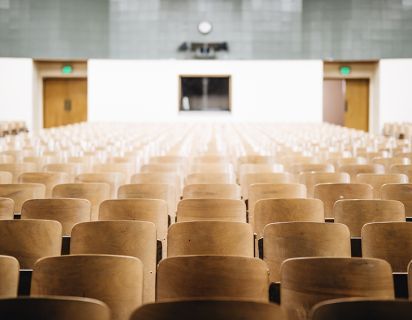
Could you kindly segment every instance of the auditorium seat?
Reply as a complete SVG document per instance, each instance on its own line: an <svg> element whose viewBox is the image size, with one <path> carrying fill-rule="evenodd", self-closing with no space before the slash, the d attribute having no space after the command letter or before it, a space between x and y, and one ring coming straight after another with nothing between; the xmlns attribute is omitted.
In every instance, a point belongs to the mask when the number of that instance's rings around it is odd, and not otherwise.
<svg viewBox="0 0 412 320"><path fill-rule="evenodd" d="M267 264L261 260L256 258L229 256L180 256L168 258L161 261L158 266L157 275L156 301L161 302L194 299L229 299L268 302L268 286L269 282Z"/></svg>
<svg viewBox="0 0 412 320"><path fill-rule="evenodd" d="M171 218L171 221L174 222L176 210L176 191L173 186L168 184L163 184L147 183L145 184L127 184L119 187L118 192L118 198L121 199L139 198L140 199L157 199L164 200L167 204L168 209L168 213Z"/></svg>
<svg viewBox="0 0 412 320"><path fill-rule="evenodd" d="M227 199L240 200L241 198L240 187L236 184L193 184L184 186L182 198L185 199Z"/></svg>
<svg viewBox="0 0 412 320"><path fill-rule="evenodd" d="M45 197L45 186L41 184L33 183L26 183L24 184L0 184L0 197L11 198L14 202L14 213L20 213L23 203L28 200L33 199L40 199Z"/></svg>
<svg viewBox="0 0 412 320"><path fill-rule="evenodd" d="M235 178L233 174L229 173L203 172L205 173L192 173L187 176L185 180L185 185L198 184L232 184L236 183Z"/></svg>
<svg viewBox="0 0 412 320"><path fill-rule="evenodd" d="M365 224L375 222L387 222L394 221L405 222L405 210L404 206L401 202L393 200L384 200L368 199L364 200L348 199L336 201L333 209L333 213L336 223L341 223L347 225L350 231L352 237L360 237L362 228Z"/></svg>
<svg viewBox="0 0 412 320"><path fill-rule="evenodd" d="M0 184L11 184L13 181L13 176L11 172L5 171L0 171Z"/></svg>
<svg viewBox="0 0 412 320"><path fill-rule="evenodd" d="M309 222L283 222L281 223L272 223L265 226L263 233L263 259L268 264L270 277L270 282L279 282L281 265L287 259L299 257L318 257L322 256L329 257L351 257L351 247L349 230L345 225L336 223L332 224L327 223Z"/></svg>
<svg viewBox="0 0 412 320"><path fill-rule="evenodd" d="M60 184L69 183L71 179L67 173L59 172L26 172L21 174L18 178L18 183L34 183L43 184L45 187L45 197L50 198L52 194L52 190L56 185Z"/></svg>
<svg viewBox="0 0 412 320"><path fill-rule="evenodd" d="M288 199L263 199L256 202L254 212L254 232L257 236L258 239L263 237L263 230L265 226L271 223L282 222L304 221L309 222L324 222L324 214L323 203L317 199L290 198Z"/></svg>
<svg viewBox="0 0 412 320"><path fill-rule="evenodd" d="M378 222L366 224L362 229L361 235L362 237L362 255L365 257L377 258L385 260L391 264L393 272L406 272L409 263L412 259L412 224L404 222Z"/></svg>
<svg viewBox="0 0 412 320"><path fill-rule="evenodd" d="M135 167L133 163L129 162L124 162L126 163L98 163L93 166L93 171L96 173L114 172L118 172L123 174L126 182L129 182L131 177L135 172Z"/></svg>
<svg viewBox="0 0 412 320"><path fill-rule="evenodd" d="M8 220L13 219L14 213L14 202L12 199L8 198L0 198L0 220Z"/></svg>
<svg viewBox="0 0 412 320"><path fill-rule="evenodd" d="M276 184L268 183L257 183L249 186L248 194L249 198L248 201L249 223L254 224L254 211L256 202L263 199L282 198L306 198L306 189L305 185L301 184L293 183L280 183Z"/></svg>
<svg viewBox="0 0 412 320"><path fill-rule="evenodd" d="M410 164L406 164L404 165L392 165L390 169L390 173L394 173L405 174L412 183L412 165Z"/></svg>
<svg viewBox="0 0 412 320"><path fill-rule="evenodd" d="M38 169L37 168L36 164L32 163L0 163L0 171L3 171L8 172L12 174L12 183L18 183L18 178L22 173L27 172L34 172Z"/></svg>
<svg viewBox="0 0 412 320"><path fill-rule="evenodd" d="M379 299L394 299L394 289L391 266L386 261L377 259L328 257L312 257L308 258L295 258L286 260L281 267L281 303L286 313L289 320L298 320L309 319L309 313L312 307L320 302L332 299L350 297L367 297Z"/></svg>
<svg viewBox="0 0 412 320"><path fill-rule="evenodd" d="M356 178L358 174L363 173L384 174L385 172L385 168L383 165L379 164L350 164L348 165L343 165L339 167L338 171L348 173L350 176L350 182L353 183L357 183Z"/></svg>
<svg viewBox="0 0 412 320"><path fill-rule="evenodd" d="M169 228L168 235L168 250L167 257L181 256L186 255L209 255L236 256L254 257L254 241L252 229L250 225L242 222L214 221L192 221L186 222L176 223Z"/></svg>
<svg viewBox="0 0 412 320"><path fill-rule="evenodd" d="M251 173L245 174L241 176L241 184L242 196L244 200L249 199L248 191L250 186L253 184L264 183L276 184L287 183L294 183L294 176L289 173L275 173L265 172L263 173Z"/></svg>
<svg viewBox="0 0 412 320"><path fill-rule="evenodd" d="M59 222L62 226L62 236L70 236L73 226L78 223L91 221L91 202L85 199L65 198L53 199L34 199L24 202L21 212L21 219L35 219L54 220Z"/></svg>
<svg viewBox="0 0 412 320"><path fill-rule="evenodd" d="M380 164L384 166L387 173L389 173L390 169L393 165L400 165L411 164L411 160L410 162L409 158L399 157L388 157L386 158L382 157L373 158L371 162L374 164Z"/></svg>
<svg viewBox="0 0 412 320"><path fill-rule="evenodd" d="M6 255L0 255L0 300L6 298L16 297L18 292L19 272L19 264L18 260L14 257ZM2 318L4 315L1 311L0 307L0 314Z"/></svg>
<svg viewBox="0 0 412 320"><path fill-rule="evenodd" d="M367 320L388 320L392 319L401 320L409 320L412 313L412 303L405 300L377 299L368 298L344 298L340 299L335 299L319 303L313 307L311 314L311 320Z"/></svg>
<svg viewBox="0 0 412 320"><path fill-rule="evenodd" d="M295 175L297 175L301 173L312 172L322 172L327 173L327 172L331 173L335 171L335 169L333 165L329 163L305 163L301 164L297 163L299 164L293 164L289 166L288 171L289 172Z"/></svg>
<svg viewBox="0 0 412 320"><path fill-rule="evenodd" d="M196 221L207 221L211 220L241 222L246 222L246 206L244 202L240 200L228 199L183 199L178 203L177 212L177 222Z"/></svg>
<svg viewBox="0 0 412 320"><path fill-rule="evenodd" d="M213 173L215 174L220 173L229 174L233 174L233 167L231 163L192 163L189 168L188 172L189 174L204 173Z"/></svg>
<svg viewBox="0 0 412 320"><path fill-rule="evenodd" d="M32 269L35 262L42 257L51 256L57 256L61 254L62 240L62 228L60 222L49 220L0 220L0 254L12 256L19 260L20 268L25 269Z"/></svg>
<svg viewBox="0 0 412 320"><path fill-rule="evenodd" d="M100 203L105 200L110 198L110 188L109 184L105 183L72 183L68 184L62 184L58 185L53 188L52 193L53 198L73 198L86 199L90 201L91 205L91 220L94 221L98 219L98 212Z"/></svg>
<svg viewBox="0 0 412 320"><path fill-rule="evenodd" d="M73 227L71 239L70 248L70 254L106 254L132 256L140 259L143 264L144 283L143 284L143 303L154 301L155 297L156 261L156 228L153 223L145 221L118 221L99 221L80 223Z"/></svg>
<svg viewBox="0 0 412 320"><path fill-rule="evenodd" d="M322 183L350 183L350 177L348 173L342 172L301 172L298 177L299 182L305 185L307 189L307 195L310 199L314 194L314 185Z"/></svg>
<svg viewBox="0 0 412 320"><path fill-rule="evenodd" d="M355 180L359 183L365 183L371 185L373 188L373 195L375 199L380 199L381 197L380 190L382 185L389 183L406 183L408 182L408 178L406 175L402 174L388 174L390 173L382 174L367 174L363 173L365 174L358 174Z"/></svg>
<svg viewBox="0 0 412 320"><path fill-rule="evenodd" d="M110 320L110 311L106 304L98 300L94 299L79 297L44 296L40 297L33 297L23 296L16 298L0 299L0 313L2 318L10 320L18 320L22 319L41 320Z"/></svg>
<svg viewBox="0 0 412 320"><path fill-rule="evenodd" d="M324 208L325 218L334 218L333 213L333 206L337 200L346 199L373 199L373 189L370 185L366 184L356 183L323 183L315 185L314 190L314 198L320 199L324 204Z"/></svg>
<svg viewBox="0 0 412 320"><path fill-rule="evenodd" d="M282 308L278 305L260 302L248 301L224 300L190 300L186 301L160 302L152 304L147 304L137 309L133 314L130 320L173 320L177 319L216 320L280 320L286 320L283 314Z"/></svg>
<svg viewBox="0 0 412 320"><path fill-rule="evenodd" d="M107 304L111 311L111 320L128 320L132 312L142 304L143 272L143 266L140 260L134 257L111 255L99 255L70 255L58 257L49 257L39 260L34 266L31 284L31 296L37 296L44 295L71 296L84 297L97 299Z"/></svg>
<svg viewBox="0 0 412 320"><path fill-rule="evenodd" d="M176 202L180 200L181 195L182 191L182 182L180 177L177 173L169 172L148 172L146 173L140 173L134 174L131 178L131 184L167 184L171 185L175 189L176 195Z"/></svg>
<svg viewBox="0 0 412 320"><path fill-rule="evenodd" d="M412 217L412 183L405 183L403 184L386 184L381 187L381 195L382 199L393 200L397 200L403 203L405 207L405 211L406 217Z"/></svg>
<svg viewBox="0 0 412 320"><path fill-rule="evenodd" d="M119 172L102 172L98 173L85 173L75 176L75 183L107 183L110 187L110 198L116 198L118 188L122 185L126 183L125 177L123 173Z"/></svg>
<svg viewBox="0 0 412 320"><path fill-rule="evenodd" d="M44 172L57 172L66 173L69 177L70 183L74 182L75 177L80 174L85 172L87 168L82 164L78 163L51 163L44 166L43 169ZM26 173L31 171L26 169ZM30 170L32 171L36 171L34 170Z"/></svg>

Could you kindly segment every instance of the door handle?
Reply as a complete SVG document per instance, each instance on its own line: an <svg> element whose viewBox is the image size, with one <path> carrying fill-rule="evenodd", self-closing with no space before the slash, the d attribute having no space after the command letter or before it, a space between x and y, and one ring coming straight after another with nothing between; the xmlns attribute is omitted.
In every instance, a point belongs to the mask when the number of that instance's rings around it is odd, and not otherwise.
<svg viewBox="0 0 412 320"><path fill-rule="evenodd" d="M64 109L66 112L70 112L72 108L72 101L69 99L65 99L64 102Z"/></svg>

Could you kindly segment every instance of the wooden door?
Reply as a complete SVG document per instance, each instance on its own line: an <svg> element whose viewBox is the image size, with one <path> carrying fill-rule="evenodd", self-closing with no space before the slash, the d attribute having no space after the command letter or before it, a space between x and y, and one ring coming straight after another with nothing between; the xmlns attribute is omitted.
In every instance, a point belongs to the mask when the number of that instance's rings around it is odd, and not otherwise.
<svg viewBox="0 0 412 320"><path fill-rule="evenodd" d="M44 118L44 128L46 128L58 126L87 121L87 79L83 78L51 78L49 79L44 79L43 86L43 94L44 108L43 112Z"/></svg>
<svg viewBox="0 0 412 320"><path fill-rule="evenodd" d="M345 109L344 124L346 127L353 128L361 130L368 131L369 127L369 79L346 79L346 96Z"/></svg>

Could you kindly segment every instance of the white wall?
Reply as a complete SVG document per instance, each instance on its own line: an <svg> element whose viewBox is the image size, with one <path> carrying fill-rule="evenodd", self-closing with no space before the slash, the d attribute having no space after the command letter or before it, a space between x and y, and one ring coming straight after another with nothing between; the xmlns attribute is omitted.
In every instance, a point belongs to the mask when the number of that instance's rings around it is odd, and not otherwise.
<svg viewBox="0 0 412 320"><path fill-rule="evenodd" d="M190 60L186 61L170 60L88 60L88 105L90 121L143 121L187 119L187 114L179 116L178 107L178 82L180 74L195 75L213 74L232 75L232 112L229 118L236 120L262 120L271 121L318 122L322 120L322 90L323 68L322 62L313 60L303 61L202 61Z"/></svg>
<svg viewBox="0 0 412 320"><path fill-rule="evenodd" d="M380 83L380 118L380 128L386 122L412 122L412 59L386 59L380 61L379 73Z"/></svg>
<svg viewBox="0 0 412 320"><path fill-rule="evenodd" d="M33 119L33 63L31 59L0 58L0 121L13 120L21 120L26 121L27 125L31 128Z"/></svg>

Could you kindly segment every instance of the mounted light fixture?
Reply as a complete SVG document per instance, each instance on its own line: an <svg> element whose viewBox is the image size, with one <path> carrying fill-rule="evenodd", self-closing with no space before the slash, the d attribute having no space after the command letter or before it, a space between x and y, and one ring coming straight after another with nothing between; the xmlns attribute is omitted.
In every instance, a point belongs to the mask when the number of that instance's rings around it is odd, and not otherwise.
<svg viewBox="0 0 412 320"><path fill-rule="evenodd" d="M198 24L198 30L202 35L206 35L210 33L213 29L213 28L212 24L208 21L203 21Z"/></svg>

